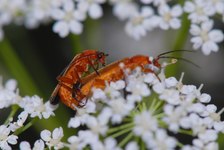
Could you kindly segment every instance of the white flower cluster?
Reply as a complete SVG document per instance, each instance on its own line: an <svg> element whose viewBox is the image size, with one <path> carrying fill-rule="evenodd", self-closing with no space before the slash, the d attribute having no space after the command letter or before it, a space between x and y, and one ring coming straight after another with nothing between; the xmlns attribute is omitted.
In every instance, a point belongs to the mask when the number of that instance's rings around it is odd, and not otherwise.
<svg viewBox="0 0 224 150"><path fill-rule="evenodd" d="M54 22L53 27L53 31L59 34L60 37L66 37L69 33L80 34L83 32L83 21L85 21L88 15L92 19L98 19L103 16L102 4L107 2L113 6L113 13L119 20L126 21L125 31L132 37L137 40L144 36L146 36L147 32L157 28L164 30L173 29L179 29L181 26L181 19L186 12L191 23L190 34L193 36L191 40L194 49L198 49L201 48L204 54L208 55L212 52L216 52L220 49L217 44L224 40L224 36L222 31L217 29L213 29L214 16L217 16L221 18L220 20L224 20L224 0L186 0L183 6L173 3L169 3L169 0L140 0L138 3L133 0L56 0L50 0L46 1L42 0L32 0L28 1L24 0L0 0L0 39L2 39L4 35L3 31L3 27L11 23L14 23L19 25L23 24L28 28L33 28L43 23Z"/></svg>
<svg viewBox="0 0 224 150"><path fill-rule="evenodd" d="M5 124L0 126L0 149L9 150L12 148L9 144L15 145L17 142L18 136L14 135L14 133L24 126L24 125L29 115L31 118L38 117L40 119L44 118L47 119L55 114L53 112L56 108L56 106L52 106L49 102L43 103L43 101L40 97L36 96L37 95L31 97L27 96L23 97L20 96L17 87L17 83L15 80L11 79L6 82L3 86L2 79L1 77L0 84L0 109L7 108L11 106L19 107L23 110L18 116L17 120L13 122L13 118L8 118L8 119L5 123Z"/></svg>
<svg viewBox="0 0 224 150"><path fill-rule="evenodd" d="M77 134L73 135L68 138L68 142L61 142L63 135L62 127L54 129L52 135L50 131L45 130L41 132L41 137L48 147L57 149L64 148L75 149L79 150L88 148L95 150L119 150L123 149L127 150L150 149L154 150L165 149L199 150L206 149L218 150L217 138L219 133L224 133L224 121L221 121L220 116L224 109L218 112L216 106L210 103L211 99L210 95L201 92L202 86L198 88L193 85L185 85L182 83L183 73L179 81L173 77L165 78L163 71L157 76L152 73L143 73L140 68L136 68L133 72L128 72L127 70L125 79L107 84L105 89L93 89L93 94L87 103L83 108L77 108L76 116L70 119L68 126L78 130ZM175 137L176 134L186 134L192 136L192 142L188 145L181 144L181 140Z"/></svg>

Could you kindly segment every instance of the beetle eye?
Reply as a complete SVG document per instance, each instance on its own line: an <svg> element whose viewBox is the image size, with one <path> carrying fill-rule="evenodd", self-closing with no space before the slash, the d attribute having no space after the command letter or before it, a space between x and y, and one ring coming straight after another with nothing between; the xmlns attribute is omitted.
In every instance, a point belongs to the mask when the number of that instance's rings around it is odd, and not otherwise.
<svg viewBox="0 0 224 150"><path fill-rule="evenodd" d="M97 59L101 59L102 57L102 53L99 53L97 57L99 58Z"/></svg>

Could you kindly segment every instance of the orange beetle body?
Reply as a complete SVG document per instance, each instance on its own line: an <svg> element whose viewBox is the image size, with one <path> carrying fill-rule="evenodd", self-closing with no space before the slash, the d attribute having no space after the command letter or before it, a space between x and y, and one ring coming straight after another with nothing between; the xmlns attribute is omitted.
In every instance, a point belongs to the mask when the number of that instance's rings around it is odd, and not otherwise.
<svg viewBox="0 0 224 150"><path fill-rule="evenodd" d="M159 65L158 60L159 59L155 59L151 62L149 56L139 55L137 55L130 58L125 58L121 60L115 62L103 68L98 71L99 75L98 76L96 72L94 72L82 78L82 85L80 88L79 93L77 93L76 97L79 101L75 101L73 97L71 92L64 88L61 88L60 93L59 93L61 97L62 101L66 101L67 103L66 105L75 110L77 106L80 106L80 103L85 105L86 101L86 97L88 97L91 93L92 86L93 87L104 89L106 85L105 86L105 81L109 83L112 81L116 81L124 78L124 74L123 70L120 66L121 63L123 63L124 67L133 70L137 67L141 67L143 72L154 72L154 71L150 69L148 65L153 65L158 68L162 67Z"/></svg>
<svg viewBox="0 0 224 150"><path fill-rule="evenodd" d="M57 79L59 82L51 95L50 100L51 104L57 104L58 100L54 98L57 96L58 92L60 97L60 98L63 103L71 108L71 104L75 103L77 105L79 104L78 99L74 100L74 98L71 99L73 100L67 99L67 95L70 93L74 93L79 90L76 86L77 85L81 84L82 82L81 78L83 77L85 73L89 73L89 69L92 68L98 74L97 70L100 64L105 65L105 58L107 55L102 52L101 52L94 50L86 50L81 53L76 55L70 63Z"/></svg>

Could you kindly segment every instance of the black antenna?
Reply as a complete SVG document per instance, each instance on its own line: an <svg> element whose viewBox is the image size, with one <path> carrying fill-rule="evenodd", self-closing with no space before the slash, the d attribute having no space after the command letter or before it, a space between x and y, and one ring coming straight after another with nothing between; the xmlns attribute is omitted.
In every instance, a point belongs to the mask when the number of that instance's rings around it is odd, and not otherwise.
<svg viewBox="0 0 224 150"><path fill-rule="evenodd" d="M184 61L193 65L198 68L200 68L200 66L193 62L187 59L180 57L167 56L163 56L158 58L171 58Z"/></svg>
<svg viewBox="0 0 224 150"><path fill-rule="evenodd" d="M197 51L189 50L174 50L166 52L165 52L158 55L157 58L161 58L159 57L170 53L183 52L183 51L186 52L195 52Z"/></svg>

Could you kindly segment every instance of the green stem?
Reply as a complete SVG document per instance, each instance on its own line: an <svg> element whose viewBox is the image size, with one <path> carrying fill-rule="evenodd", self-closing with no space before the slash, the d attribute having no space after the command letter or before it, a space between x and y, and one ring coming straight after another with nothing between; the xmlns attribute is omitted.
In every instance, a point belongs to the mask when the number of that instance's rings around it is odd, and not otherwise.
<svg viewBox="0 0 224 150"><path fill-rule="evenodd" d="M185 130L181 129L179 129L179 133L186 134L192 136L192 131Z"/></svg>
<svg viewBox="0 0 224 150"><path fill-rule="evenodd" d="M185 14L183 14L182 21L182 25L179 31L178 32L176 39L172 47L172 50L179 50L183 49L184 46L188 37L188 34L190 26L190 21L188 20L188 16L185 12ZM178 62L177 64L170 66L168 70L167 71L167 76L173 76L173 75L177 74L178 70L180 67L179 63ZM182 55L182 53L173 53L172 56L175 57L181 57Z"/></svg>
<svg viewBox="0 0 224 150"><path fill-rule="evenodd" d="M24 126L15 131L15 133L13 134L18 135L20 134L32 126L39 118L38 119L37 117L33 119L28 123Z"/></svg>
<svg viewBox="0 0 224 150"><path fill-rule="evenodd" d="M130 128L131 126L131 129L134 125L134 124L132 121L131 123L125 124L117 127L111 128L107 131L108 134L119 131L120 130L122 130L126 128Z"/></svg>
<svg viewBox="0 0 224 150"><path fill-rule="evenodd" d="M21 87L20 89L25 93L28 95L31 95L36 94L41 95L41 92L39 91L32 78L29 74L24 65L14 50L11 46L9 42L5 37L4 40L5 41L0 42L0 57L4 62L7 67L14 77L18 80L19 84Z"/></svg>
<svg viewBox="0 0 224 150"><path fill-rule="evenodd" d="M133 132L130 132L118 145L119 147L123 147L129 140L130 142L130 140L133 136Z"/></svg>
<svg viewBox="0 0 224 150"><path fill-rule="evenodd" d="M184 146L182 143L178 142L177 141L177 146L181 148Z"/></svg>
<svg viewBox="0 0 224 150"><path fill-rule="evenodd" d="M153 113L160 108L161 108L161 107L164 102L161 100L157 100L157 104L156 102L155 105L151 110L152 112Z"/></svg>
<svg viewBox="0 0 224 150"><path fill-rule="evenodd" d="M165 113L160 113L153 116L156 117L158 119L160 119L165 116Z"/></svg>
<svg viewBox="0 0 224 150"><path fill-rule="evenodd" d="M12 119L13 117L16 113L19 108L19 106L17 105L13 105L10 113L6 120L5 119L4 125L7 125L10 121L11 117Z"/></svg>
<svg viewBox="0 0 224 150"><path fill-rule="evenodd" d="M146 148L145 149L145 145L144 141L141 140L140 150L141 148L141 150L145 150Z"/></svg>
<svg viewBox="0 0 224 150"><path fill-rule="evenodd" d="M132 131L132 127L128 127L130 128L127 128L123 130L118 132L111 135L110 136L114 138L118 137L125 133L130 131L131 129Z"/></svg>
<svg viewBox="0 0 224 150"><path fill-rule="evenodd" d="M72 53L73 51L75 55L76 54L82 52L83 48L81 40L79 35L77 35L71 34L69 37L71 42L72 48Z"/></svg>

